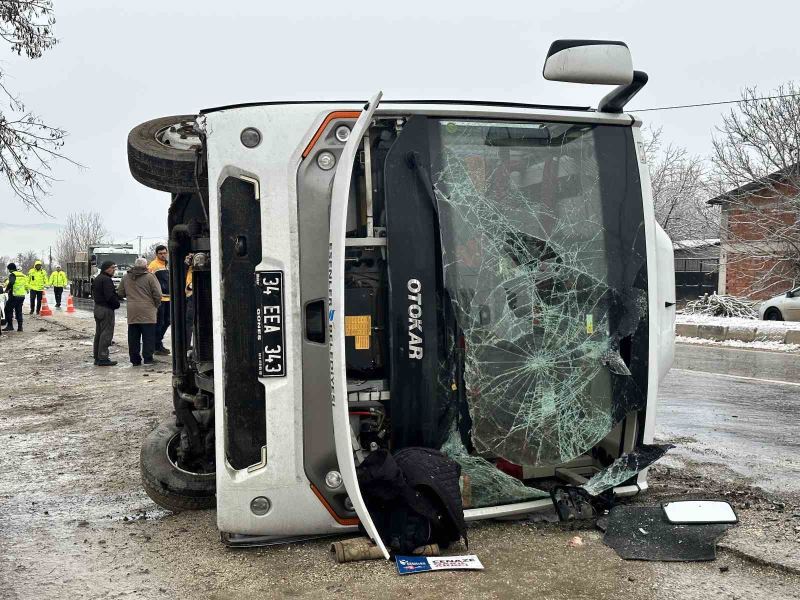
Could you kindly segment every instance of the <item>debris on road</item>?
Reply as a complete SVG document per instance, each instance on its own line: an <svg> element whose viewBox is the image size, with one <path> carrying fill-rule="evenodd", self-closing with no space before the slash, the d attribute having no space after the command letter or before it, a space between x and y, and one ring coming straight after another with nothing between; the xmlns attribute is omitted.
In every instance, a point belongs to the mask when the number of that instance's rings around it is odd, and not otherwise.
<svg viewBox="0 0 800 600"><path fill-rule="evenodd" d="M613 508L609 516L608 526L603 539L604 543L614 549L621 558L628 560L667 561L707 561L716 559L716 543L731 526L727 524L680 524L670 523L661 506L638 506L620 505Z"/></svg>
<svg viewBox="0 0 800 600"><path fill-rule="evenodd" d="M698 299L687 303L684 312L690 314L699 314L722 317L739 317L749 319L757 319L757 314L755 306L759 303L729 295L707 294Z"/></svg>
<svg viewBox="0 0 800 600"><path fill-rule="evenodd" d="M398 572L401 575L441 570L483 570L484 568L481 561L474 555L435 557L396 556L396 564Z"/></svg>
<svg viewBox="0 0 800 600"><path fill-rule="evenodd" d="M570 547L580 547L584 546L584 542L582 538L581 537L576 535L569 540L568 545Z"/></svg>
<svg viewBox="0 0 800 600"><path fill-rule="evenodd" d="M344 563L368 560L372 560L385 559L381 549L370 540L364 537L350 539L333 542L330 547L330 551L334 556L337 563ZM429 544L418 548L413 551L413 555L418 556L440 556L440 547L436 544Z"/></svg>

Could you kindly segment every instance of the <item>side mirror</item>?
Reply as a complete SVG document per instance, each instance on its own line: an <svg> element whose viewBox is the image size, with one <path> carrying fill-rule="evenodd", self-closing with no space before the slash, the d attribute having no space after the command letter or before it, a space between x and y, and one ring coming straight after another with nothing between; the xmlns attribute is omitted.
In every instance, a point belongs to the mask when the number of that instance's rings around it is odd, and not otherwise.
<svg viewBox="0 0 800 600"><path fill-rule="evenodd" d="M791 290L787 292L786 295L787 298L791 298L795 297L795 293Z"/></svg>
<svg viewBox="0 0 800 600"><path fill-rule="evenodd" d="M633 81L634 74L631 55L626 43L619 41L591 40L556 40L550 47L544 64L543 75L546 80L590 84L626 85Z"/></svg>

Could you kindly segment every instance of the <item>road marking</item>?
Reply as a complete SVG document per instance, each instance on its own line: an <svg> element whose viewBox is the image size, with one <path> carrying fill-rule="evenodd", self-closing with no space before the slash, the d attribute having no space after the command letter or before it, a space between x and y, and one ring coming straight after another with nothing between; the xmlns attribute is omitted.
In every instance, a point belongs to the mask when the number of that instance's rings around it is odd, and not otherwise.
<svg viewBox="0 0 800 600"><path fill-rule="evenodd" d="M795 386L800 386L800 383L796 382L783 381L779 380L765 379L750 377L727 374L695 370L674 368L670 370L672 371L687 373L692 373L710 375L748 381L763 382L775 384Z"/></svg>

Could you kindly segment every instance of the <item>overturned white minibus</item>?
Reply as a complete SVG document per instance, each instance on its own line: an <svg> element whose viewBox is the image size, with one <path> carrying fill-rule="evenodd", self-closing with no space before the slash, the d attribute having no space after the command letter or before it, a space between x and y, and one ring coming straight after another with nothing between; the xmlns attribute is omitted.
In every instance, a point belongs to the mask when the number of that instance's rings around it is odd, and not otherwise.
<svg viewBox="0 0 800 600"><path fill-rule="evenodd" d="M671 242L655 220L639 121L622 107L646 83L646 74L633 70L629 50L622 42L563 40L553 43L543 69L546 79L617 86L596 109L473 101L384 101L379 93L368 101L254 103L203 110L200 114L157 119L136 127L128 137L130 170L140 183L173 194L169 215L172 296L173 416L144 441L141 466L145 489L156 502L170 509L217 507L217 523L227 544L246 544L337 533L359 524L383 547L359 489L355 466L375 450L421 446L439 449L460 463L466 520L522 514L553 505L548 489L555 482L603 481L609 494L628 495L646 488L646 463L640 451L652 442L657 390L673 359L674 280Z"/></svg>

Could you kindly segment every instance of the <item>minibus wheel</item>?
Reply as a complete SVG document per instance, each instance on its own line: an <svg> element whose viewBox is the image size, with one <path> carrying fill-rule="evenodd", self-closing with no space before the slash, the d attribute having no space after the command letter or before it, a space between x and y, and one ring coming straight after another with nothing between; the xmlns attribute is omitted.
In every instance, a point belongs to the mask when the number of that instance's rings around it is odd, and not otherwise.
<svg viewBox="0 0 800 600"><path fill-rule="evenodd" d="M196 115L178 115L150 120L135 127L130 132L128 138L128 159L130 172L137 181L150 188L171 193L180 193L197 192L199 187L204 192L207 188L207 178L203 169L197 169L198 153L203 145L194 127Z"/></svg>
<svg viewBox="0 0 800 600"><path fill-rule="evenodd" d="M143 487L150 498L158 505L174 512L212 508L216 507L215 490L215 473L194 473L178 467L176 460L176 451L181 429L175 425L174 419L163 422L147 436L142 445L141 451L140 464Z"/></svg>

